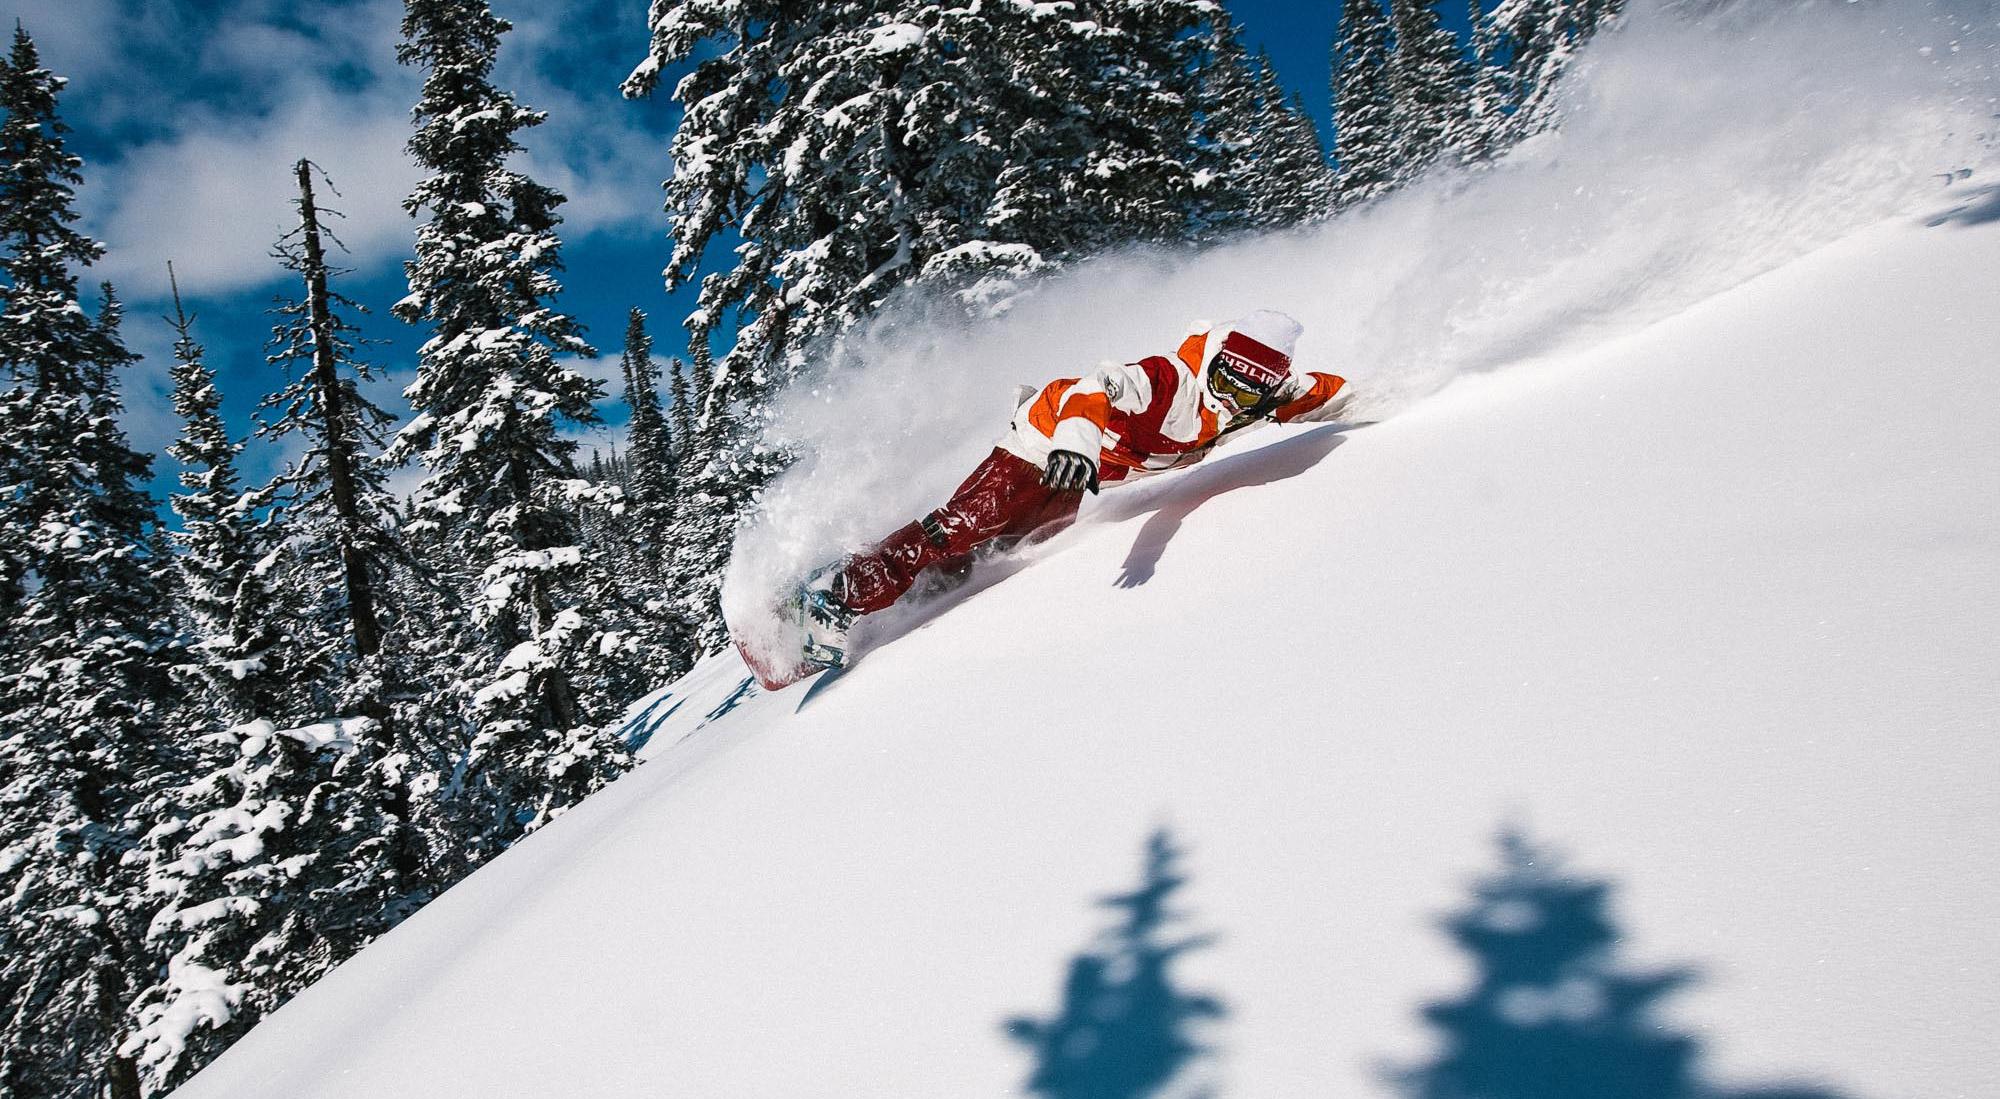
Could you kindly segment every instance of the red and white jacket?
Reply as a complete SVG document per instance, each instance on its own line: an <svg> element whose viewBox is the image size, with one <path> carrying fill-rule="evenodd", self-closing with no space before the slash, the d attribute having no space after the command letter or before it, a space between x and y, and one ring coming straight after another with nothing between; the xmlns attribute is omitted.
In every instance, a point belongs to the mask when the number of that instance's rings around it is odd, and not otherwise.
<svg viewBox="0 0 2000 1099"><path fill-rule="evenodd" d="M1019 407L999 447L1044 468L1051 450L1068 450L1096 459L1100 483L1109 483L1199 462L1221 436L1258 424L1214 396L1203 382L1203 372L1226 332L1220 327L1191 333L1173 357L1155 356L1123 365L1106 365L1090 376L1053 380ZM1268 416L1277 422L1333 419L1347 402L1345 379L1328 373L1294 373L1279 388L1278 403Z"/></svg>

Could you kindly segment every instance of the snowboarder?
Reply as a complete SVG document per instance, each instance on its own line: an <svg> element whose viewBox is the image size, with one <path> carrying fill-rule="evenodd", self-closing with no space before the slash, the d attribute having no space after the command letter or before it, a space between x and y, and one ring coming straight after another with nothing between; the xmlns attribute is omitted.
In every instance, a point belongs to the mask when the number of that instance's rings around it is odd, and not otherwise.
<svg viewBox="0 0 2000 1099"><path fill-rule="evenodd" d="M1075 520L1084 491L1199 462L1221 438L1259 422L1332 418L1347 401L1345 379L1329 373L1294 373L1290 359L1302 326L1285 313L1262 309L1221 327L1198 324L1173 356L1154 356L1123 365L1106 364L1091 376L1053 380L1018 407L1006 435L944 505L893 533L874 548L820 569L801 587L796 599L808 665L837 668L844 664L847 633L856 618L887 608L908 592L923 569L960 563L983 544L1047 538Z"/></svg>

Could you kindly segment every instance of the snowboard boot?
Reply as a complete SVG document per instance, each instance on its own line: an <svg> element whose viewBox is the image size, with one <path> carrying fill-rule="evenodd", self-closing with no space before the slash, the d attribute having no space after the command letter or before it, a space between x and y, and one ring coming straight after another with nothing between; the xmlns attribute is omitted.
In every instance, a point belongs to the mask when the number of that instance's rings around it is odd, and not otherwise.
<svg viewBox="0 0 2000 1099"><path fill-rule="evenodd" d="M844 600L845 561L821 568L807 579L798 592L799 626L804 637L803 656L809 662L829 668L841 668L845 665L848 632L858 615Z"/></svg>

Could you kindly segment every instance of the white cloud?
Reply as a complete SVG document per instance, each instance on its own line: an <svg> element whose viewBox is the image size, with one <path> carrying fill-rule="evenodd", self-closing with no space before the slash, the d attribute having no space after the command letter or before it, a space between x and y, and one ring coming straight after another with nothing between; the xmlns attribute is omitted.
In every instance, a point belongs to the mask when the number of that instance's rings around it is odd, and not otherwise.
<svg viewBox="0 0 2000 1099"><path fill-rule="evenodd" d="M224 120L192 128L176 138L139 147L100 174L100 185L110 201L93 225L109 249L99 271L136 294L155 298L165 292L165 262L173 260L184 284L208 295L255 286L282 276L270 253L275 240L296 224L294 165L303 156L319 164L340 192L332 193L316 184L316 201L345 215L325 222L352 253L344 263L362 268L407 249L413 223L399 205L420 175L402 151L410 131L403 112L316 91L293 102L278 114L252 121Z"/></svg>
<svg viewBox="0 0 2000 1099"><path fill-rule="evenodd" d="M616 350L605 352L600 348L601 354L593 359L576 356L561 356L558 360L559 365L600 383L604 391L606 401L616 400L623 386L621 359Z"/></svg>
<svg viewBox="0 0 2000 1099"><path fill-rule="evenodd" d="M87 63L96 125L122 124L150 110L152 124L168 123L161 136L127 147L110 163L93 165L82 198L90 228L110 249L99 271L138 297L164 293L164 263L172 258L186 283L210 294L253 288L280 277L269 253L275 240L295 223L293 165L303 156L320 164L343 193L321 196L324 204L347 215L329 224L351 251L346 264L363 270L407 252L415 225L400 203L422 176L405 151L420 74L394 61L402 6L389 0L299 8L257 0L240 0L201 34L187 65L243 91L224 102L163 114L177 76L138 70L121 78ZM534 62L562 40L562 13L537 10L516 17L517 29L504 41L497 82L548 115L548 123L521 133L525 149L517 167L569 197L562 211L571 237L651 226L659 217L659 182L665 168L665 136L647 130L608 79L602 93L572 91L540 75ZM107 32L107 0L79 0L75 17L55 23L67 62L84 62L116 51L80 49L85 39ZM187 16L152 16L153 22L119 27L128 51L160 46L159 37L186 31Z"/></svg>
<svg viewBox="0 0 2000 1099"><path fill-rule="evenodd" d="M115 68L120 51L105 47L143 27L149 31L158 29L163 12L160 5L145 5L142 11L131 12L116 0L26 0L17 17L36 44L45 67L73 79L93 79Z"/></svg>
<svg viewBox="0 0 2000 1099"><path fill-rule="evenodd" d="M617 88L626 64L609 65L601 85L594 82L582 93L548 79L534 62L553 57L561 65L563 50L643 57L649 40L643 5L628 4L609 9L621 19L618 28L585 27L603 4L500 6L514 28L504 41L495 80L524 103L549 115L547 123L520 135L526 151L520 169L569 198L561 212L572 235L663 225L661 186L668 167L667 135L646 128L642 107L625 101Z"/></svg>
<svg viewBox="0 0 2000 1099"><path fill-rule="evenodd" d="M97 271L138 299L164 296L164 264L173 259L186 285L205 295L246 289L281 277L269 254L275 240L295 223L293 166L302 156L319 162L344 194L321 196L325 204L348 215L329 224L354 253L350 263L360 267L406 247L412 224L399 203L418 177L403 151L417 76L393 60L402 4L389 0L305 6L273 0L239 0L216 7L166 3L126 4L113 0L68 0L36 15L46 63L73 78L63 107L74 128L112 143L113 151L90 165L79 198L88 231L105 242L109 252Z"/></svg>
<svg viewBox="0 0 2000 1099"><path fill-rule="evenodd" d="M602 126L572 128L555 126L553 114L551 123L541 129L557 141L543 141L541 132L531 130L523 139L527 148L518 169L563 193L569 199L560 211L571 236L653 225L665 229L659 192L663 161L652 154L663 140L629 125L609 132ZM547 148L560 143L564 148Z"/></svg>
<svg viewBox="0 0 2000 1099"><path fill-rule="evenodd" d="M172 405L171 360L169 356L148 354L136 368L126 373L119 381L123 411L118 420L130 446L144 454L153 455L157 472L171 472L175 467L173 460L163 452L179 435L183 425ZM143 350L142 341L130 339L133 327L129 322L126 327L127 343L135 350Z"/></svg>

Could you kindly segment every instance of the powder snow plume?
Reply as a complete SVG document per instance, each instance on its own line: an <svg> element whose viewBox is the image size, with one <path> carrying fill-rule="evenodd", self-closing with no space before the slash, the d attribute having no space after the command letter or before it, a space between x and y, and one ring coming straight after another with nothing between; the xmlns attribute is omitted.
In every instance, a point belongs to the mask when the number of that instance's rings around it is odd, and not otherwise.
<svg viewBox="0 0 2000 1099"><path fill-rule="evenodd" d="M1099 363L1170 353L1193 321L1224 321L1258 307L1282 308L1305 323L1298 364L1348 377L1362 418L1390 417L1457 378L1628 333L1868 225L1994 187L2000 139L2000 17L1989 0L1707 5L1641 0L1587 49L1560 89L1564 126L1526 142L1486 170L1437 176L1325 225L1197 250L1127 252L1076 266L1031 288L1003 316L974 324L940 322L922 300L901 302L848 339L820 380L797 388L782 404L773 433L803 454L739 534L723 601L732 615L766 600L815 566L865 545L940 503L1005 430L1016 386L1084 373Z"/></svg>

